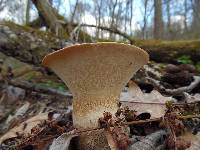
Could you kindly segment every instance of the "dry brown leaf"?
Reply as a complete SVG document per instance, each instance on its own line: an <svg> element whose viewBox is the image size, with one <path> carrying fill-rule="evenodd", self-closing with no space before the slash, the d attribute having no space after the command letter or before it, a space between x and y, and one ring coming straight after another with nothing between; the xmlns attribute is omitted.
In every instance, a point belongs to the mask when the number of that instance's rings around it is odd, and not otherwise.
<svg viewBox="0 0 200 150"><path fill-rule="evenodd" d="M163 104L155 103L150 104L152 103L146 103L134 102L136 103L132 102L134 103L125 102L121 101L122 107L124 107L128 106L130 109L131 110L135 110L139 113L138 114L142 113L147 112L151 114L151 118L158 118L164 116L166 108L167 107Z"/></svg>
<svg viewBox="0 0 200 150"><path fill-rule="evenodd" d="M68 150L70 145L70 143L73 138L79 136L76 134L71 133L74 132L72 131L69 133L65 133L63 134L53 141L52 145L51 145L49 150Z"/></svg>
<svg viewBox="0 0 200 150"><path fill-rule="evenodd" d="M48 118L48 113L42 113L44 114L39 114L31 118L24 122L23 122L19 125L15 127L10 130L0 138L0 144L4 141L10 138L13 138L18 136L18 135L31 133L31 129L40 123L42 122L40 121L47 120Z"/></svg>
<svg viewBox="0 0 200 150"><path fill-rule="evenodd" d="M128 92L123 92L121 93L120 102L122 103L122 107L124 107L128 106L131 110L135 110L139 112L138 113L148 112L151 114L151 118L155 118L164 116L166 108L165 105L166 102L173 99L170 97L166 97L160 94L158 91L154 90L150 93L143 93L139 87L138 88L137 84L132 81L129 81L128 86L129 84Z"/></svg>
<svg viewBox="0 0 200 150"><path fill-rule="evenodd" d="M142 98L143 94L143 93L140 88L136 83L131 80L128 82L128 88L129 86L128 90L128 94L133 98L135 97L138 98Z"/></svg>

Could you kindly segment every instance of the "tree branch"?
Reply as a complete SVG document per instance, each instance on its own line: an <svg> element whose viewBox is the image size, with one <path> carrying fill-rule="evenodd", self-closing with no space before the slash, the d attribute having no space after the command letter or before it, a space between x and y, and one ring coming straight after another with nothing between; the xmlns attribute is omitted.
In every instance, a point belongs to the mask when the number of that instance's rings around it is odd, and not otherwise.
<svg viewBox="0 0 200 150"><path fill-rule="evenodd" d="M147 80L157 88L159 88L157 89L163 93L171 95L179 95L184 93L182 92L189 92L195 88L200 82L200 76L194 76L194 81L188 86L181 87L176 89L165 89L165 87L159 83L161 82L152 78L146 77Z"/></svg>
<svg viewBox="0 0 200 150"><path fill-rule="evenodd" d="M23 89L32 91L44 94L57 95L57 96L66 97L72 98L72 94L68 92L63 92L56 89L42 87L31 83L29 82L24 81L22 82L23 81L19 82L14 80L9 80L11 81L7 81L9 85L11 85L15 87L18 87Z"/></svg>
<svg viewBox="0 0 200 150"><path fill-rule="evenodd" d="M119 30L115 28L111 28L103 26L92 25L86 24L82 24L79 26L86 27L91 27L98 28L99 29L108 31L119 35L127 39L130 43L131 44L133 44L135 41L131 36L123 32L122 32Z"/></svg>

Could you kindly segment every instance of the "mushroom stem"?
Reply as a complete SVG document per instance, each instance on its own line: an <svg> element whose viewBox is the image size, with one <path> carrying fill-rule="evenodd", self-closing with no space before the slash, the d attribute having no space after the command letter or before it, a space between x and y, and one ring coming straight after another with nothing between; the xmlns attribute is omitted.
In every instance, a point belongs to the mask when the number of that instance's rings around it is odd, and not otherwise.
<svg viewBox="0 0 200 150"><path fill-rule="evenodd" d="M75 96L73 100L73 123L76 129L77 128L94 128L98 127L98 119L103 116L104 111L112 113L113 115L117 112L118 106L118 95L111 95L107 96L103 95L103 94L97 97L96 95L86 95L88 94L80 96L79 97Z"/></svg>

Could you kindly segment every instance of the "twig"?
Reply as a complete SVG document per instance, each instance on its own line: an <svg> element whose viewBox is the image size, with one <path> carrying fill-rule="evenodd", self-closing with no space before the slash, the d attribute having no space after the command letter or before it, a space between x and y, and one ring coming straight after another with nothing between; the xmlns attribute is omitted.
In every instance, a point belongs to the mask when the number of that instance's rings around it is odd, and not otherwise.
<svg viewBox="0 0 200 150"><path fill-rule="evenodd" d="M23 81L19 82L14 80L9 80L11 81L7 81L9 85L10 85L21 88L23 89L32 91L45 94L55 95L59 96L72 98L72 94L68 92L63 92L56 89L42 87L37 85L35 85L29 82L25 81Z"/></svg>
<svg viewBox="0 0 200 150"><path fill-rule="evenodd" d="M144 124L147 123L156 122L160 122L164 119L161 117L157 118L143 120L133 121L127 122L123 122L119 125L118 126L134 125ZM88 132L90 131L104 129L101 127L97 127L99 128L92 128L88 129L76 130L75 133L79 134L84 132ZM200 118L200 114L198 114L194 115L180 116L177 116L178 119L185 119L196 118ZM110 127L114 127L116 125L113 125Z"/></svg>
<svg viewBox="0 0 200 150"><path fill-rule="evenodd" d="M127 39L130 43L131 44L133 44L135 42L133 38L132 40L132 37L129 35L123 32L122 32L116 28L111 28L103 26L92 25L86 24L81 24L81 27L90 27L99 28L99 29L108 31L119 35Z"/></svg>
<svg viewBox="0 0 200 150"><path fill-rule="evenodd" d="M122 125L136 125L146 123L154 122L158 122L162 120L162 117L158 118L157 118L142 120L134 121L122 123Z"/></svg>
<svg viewBox="0 0 200 150"><path fill-rule="evenodd" d="M193 79L194 77L194 81L188 86L181 87L176 89L165 89L165 87L159 83L161 82L159 81L158 81L152 78L148 77L146 77L147 80L162 92L166 94L173 95L179 95L183 93L184 92L189 92L195 88L200 82L200 76L194 76Z"/></svg>
<svg viewBox="0 0 200 150"><path fill-rule="evenodd" d="M163 105L167 105L165 103L155 102L151 102L137 101L121 101L119 102L126 103L130 103L143 104L152 104Z"/></svg>
<svg viewBox="0 0 200 150"><path fill-rule="evenodd" d="M150 104L161 105L166 105L166 103L155 102L151 102L137 101L119 101L122 103L129 103L142 104L149 104L152 105ZM200 101L193 101L195 102L185 103L172 103L172 105L177 106L191 105L197 104L200 103Z"/></svg>

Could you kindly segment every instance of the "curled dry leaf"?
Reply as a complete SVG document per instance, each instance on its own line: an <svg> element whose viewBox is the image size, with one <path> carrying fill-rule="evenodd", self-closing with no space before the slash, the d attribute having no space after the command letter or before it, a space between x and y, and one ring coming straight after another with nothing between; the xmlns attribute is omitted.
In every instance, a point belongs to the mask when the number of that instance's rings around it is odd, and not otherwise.
<svg viewBox="0 0 200 150"><path fill-rule="evenodd" d="M139 113L138 114L142 113L147 112L151 114L151 118L158 118L164 116L166 108L164 104L154 103L148 103L132 102L123 102L122 100L121 105L122 103L122 107L126 107L128 106L131 110L135 110Z"/></svg>
<svg viewBox="0 0 200 150"><path fill-rule="evenodd" d="M131 80L128 82L128 88L129 86L128 91L128 93L131 97L135 97L140 99L138 100L143 100L139 98L142 98L143 94L143 93L140 88L136 83Z"/></svg>
<svg viewBox="0 0 200 150"><path fill-rule="evenodd" d="M20 116L22 116L26 113L29 108L30 104L29 102L25 102L25 104L19 108L13 116L9 115L9 116L6 121L6 125L9 126L11 121L14 119L16 119Z"/></svg>
<svg viewBox="0 0 200 150"><path fill-rule="evenodd" d="M152 118L155 118L164 116L166 108L165 106L165 102L169 101L167 100L172 100L172 98L170 97L165 97L161 95L158 91L154 90L150 93L143 93L136 83L132 82L134 81L129 81L129 87L128 92L122 92L121 95L120 100L122 104L123 108L124 107L128 106L130 109L135 110L139 113L147 112L150 113Z"/></svg>
<svg viewBox="0 0 200 150"><path fill-rule="evenodd" d="M44 114L39 114L31 118L15 127L10 130L0 138L0 144L6 140L12 138L17 137L19 135L23 134L27 134L31 133L31 129L43 121L48 119L48 113L42 113Z"/></svg>
<svg viewBox="0 0 200 150"><path fill-rule="evenodd" d="M50 149L48 150L67 150L69 149L70 143L73 138L78 136L78 135L73 133L73 131L70 131L72 132L62 134L62 135L55 139L50 147Z"/></svg>

